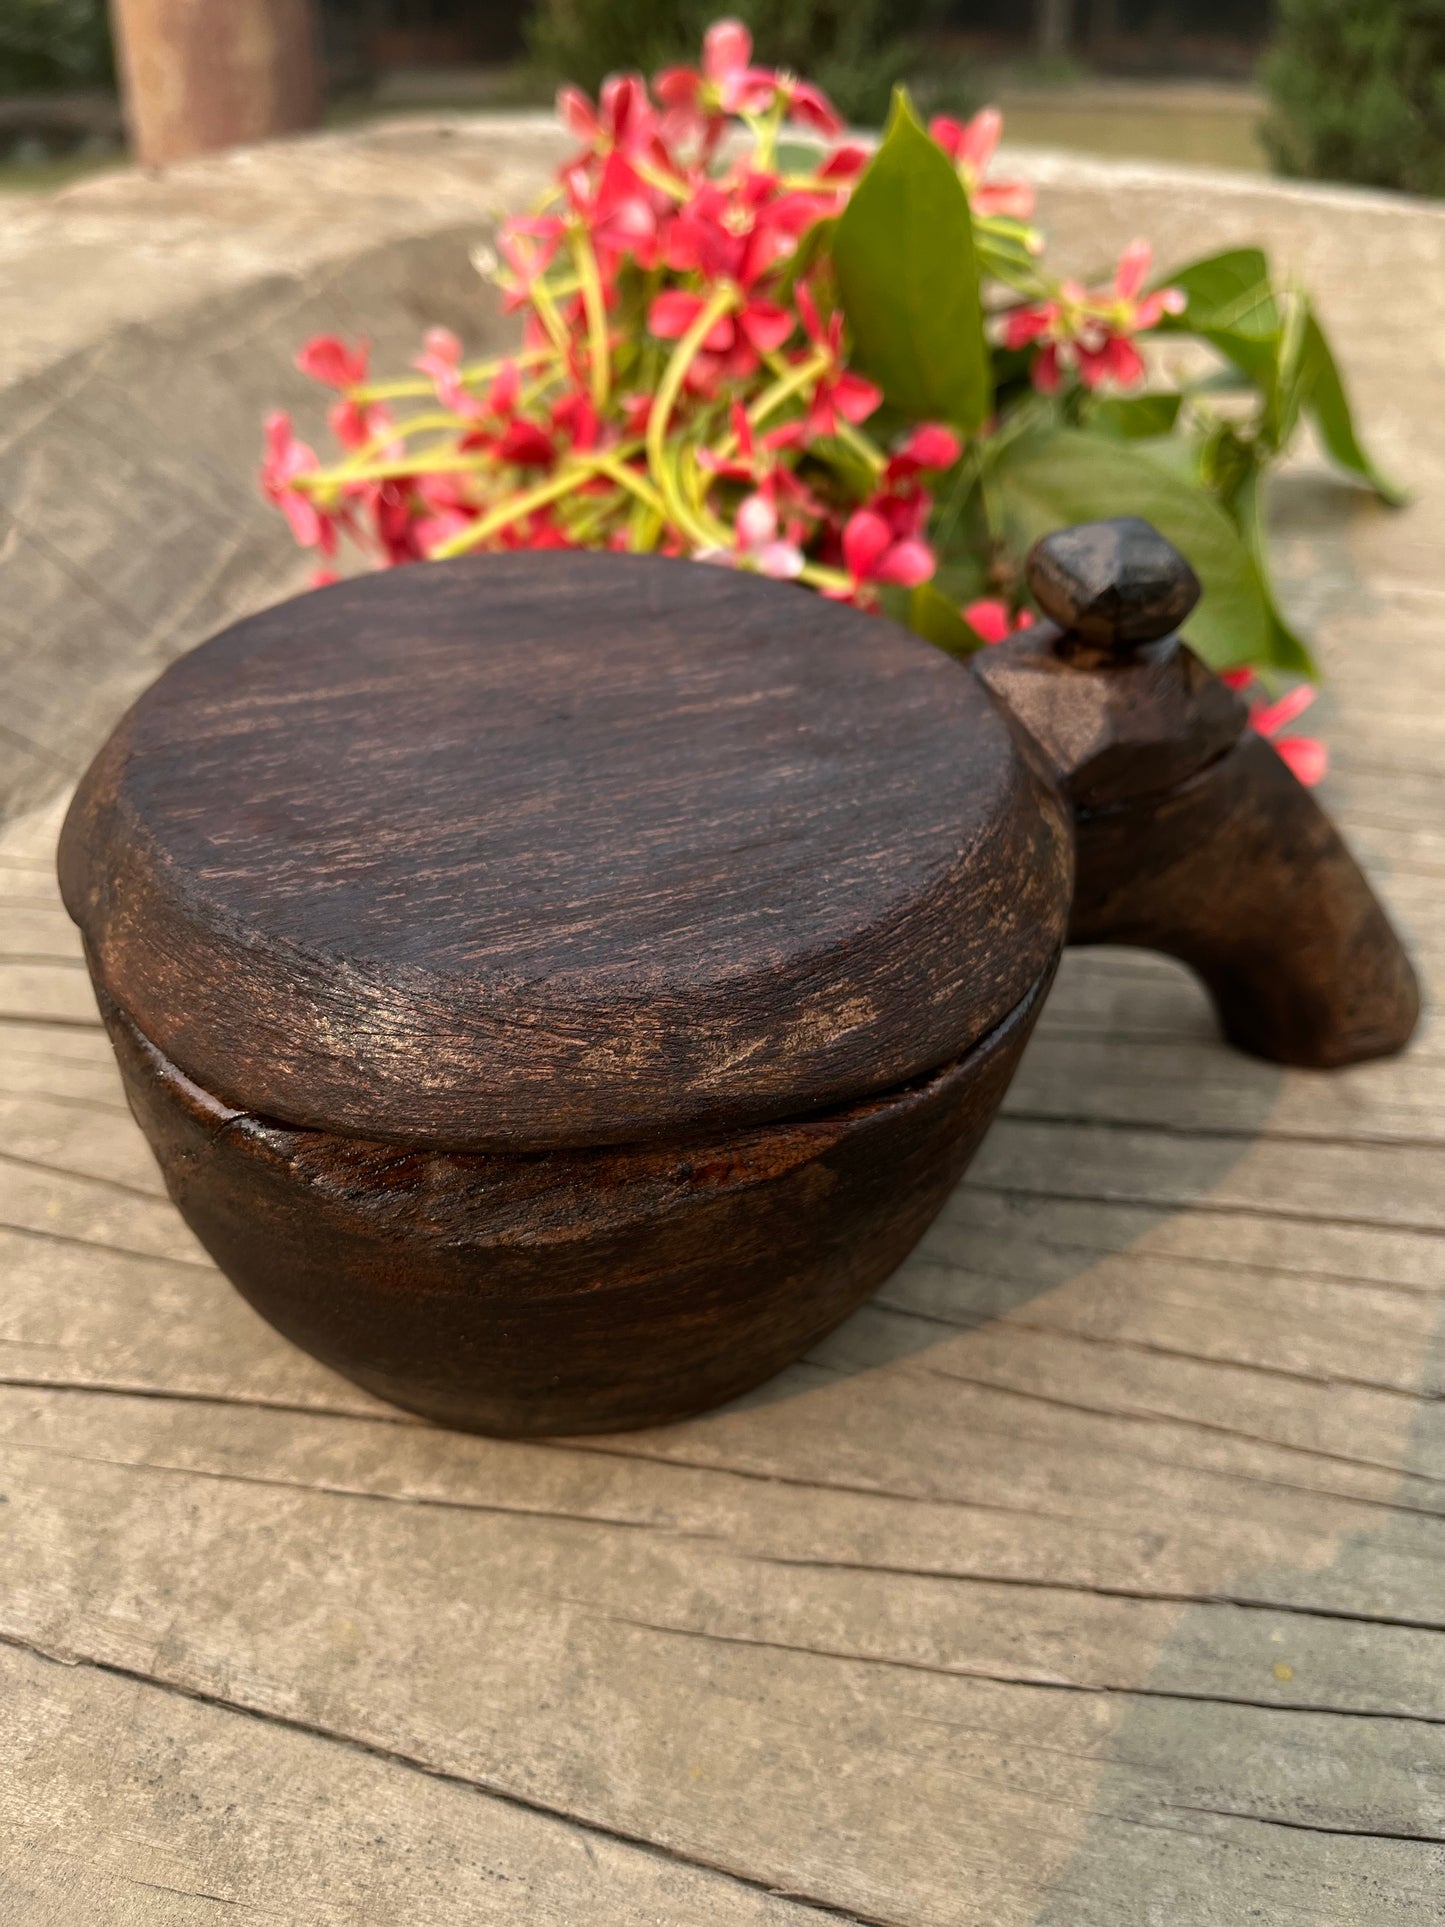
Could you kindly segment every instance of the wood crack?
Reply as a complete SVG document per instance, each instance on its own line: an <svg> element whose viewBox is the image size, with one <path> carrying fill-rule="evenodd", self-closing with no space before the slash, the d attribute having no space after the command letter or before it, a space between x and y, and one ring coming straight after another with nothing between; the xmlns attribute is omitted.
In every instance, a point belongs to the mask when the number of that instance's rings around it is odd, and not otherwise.
<svg viewBox="0 0 1445 1927"><path fill-rule="evenodd" d="M922 1567L753 1553L745 1555L757 1563L806 1570L855 1572L865 1576L879 1575L1015 1588L1025 1590L1155 1604L1178 1604L1208 1607L1219 1606L1244 1611L1431 1633L1445 1633L1445 1618L1431 1620L1288 1603L1244 1595L1199 1591L1120 1587L1060 1579L1049 1579L939 1567Z"/></svg>
<svg viewBox="0 0 1445 1927"><path fill-rule="evenodd" d="M1065 1129L1110 1131L1185 1140L1251 1143L1258 1141L1296 1145L1307 1149L1338 1148L1347 1150L1412 1149L1445 1154L1445 1137L1419 1137L1401 1134L1359 1135L1323 1132L1315 1133L1276 1128L1266 1123L1250 1128L1186 1124L1157 1118L1131 1119L1099 1114L1070 1114L1011 1107L1005 1102L998 1115L1016 1123ZM1112 1041L1112 1033L1101 1033L1101 1039Z"/></svg>
<svg viewBox="0 0 1445 1927"><path fill-rule="evenodd" d="M422 1757L294 1715L240 1701L117 1662L51 1649L21 1635L0 1629L0 1644L44 1662L68 1666L79 1666L355 1751L395 1766L422 1774L525 1812L574 1828L581 1834L609 1840L681 1866L711 1874L768 1897L778 1897L780 1890L764 1880L700 1855L691 1854L636 1833L466 1773L436 1765ZM910 1927L910 1922L859 1912L789 1889L787 1897L811 1912L860 1927Z"/></svg>
<svg viewBox="0 0 1445 1927"><path fill-rule="evenodd" d="M1025 1201L1112 1206L1153 1211L1166 1216L1194 1213L1277 1222L1366 1230L1404 1236L1418 1236L1437 1243L1445 1237L1445 1226L1412 1221L1326 1213L1259 1204L1237 1204L1215 1199L1206 1202L1190 1198L1164 1198L1130 1194L1063 1190L991 1183L967 1176L964 1187L989 1195Z"/></svg>
<svg viewBox="0 0 1445 1927"><path fill-rule="evenodd" d="M33 1012L16 1012L0 1011L0 1024L22 1026L35 1026L103 1033L104 1027L99 1018L92 1019Z"/></svg>
<svg viewBox="0 0 1445 1927"><path fill-rule="evenodd" d="M229 1906L246 1904L233 1897L219 1895L208 1891L187 1889L145 1879L132 1875L124 1875L127 1884L147 1890L188 1898L195 1898ZM275 1918L279 1916L269 1915L266 1917Z"/></svg>
<svg viewBox="0 0 1445 1927"><path fill-rule="evenodd" d="M39 1227L0 1220L0 1232L88 1250L104 1252L114 1256L199 1270L219 1279L220 1274L209 1260L187 1258L117 1245L105 1240L92 1239Z"/></svg>
<svg viewBox="0 0 1445 1927"><path fill-rule="evenodd" d="M1090 1267L1104 1261L1143 1268L1172 1267L1217 1270L1248 1277L1256 1275L1284 1278L1296 1284L1303 1279L1329 1286L1354 1285L1436 1303L1443 1295L1439 1286L1414 1286L1367 1274L1326 1272L1306 1267L1291 1267L1262 1259L1221 1257L1182 1251L1150 1251L1056 1239L1040 1234L1031 1226L1018 1228L1016 1235L1026 1235L1028 1242L1040 1250L1085 1260ZM934 1254L927 1233L912 1262L994 1281L1001 1275L962 1263L944 1254ZM997 1235L996 1227L977 1227L966 1223L948 1228L957 1236ZM1137 1209L1128 1205L1113 1206L1109 1200L1094 1199L1100 1209Z"/></svg>
<svg viewBox="0 0 1445 1927"><path fill-rule="evenodd" d="M32 1091L18 1091L0 1084L0 1096L23 1098L28 1105L46 1104L88 1112L130 1117L129 1109L124 1103L60 1093ZM10 1061L20 1053L13 1053Z"/></svg>
<svg viewBox="0 0 1445 1927"><path fill-rule="evenodd" d="M1429 1386L1415 1390L1345 1374L1304 1371L1237 1357L1221 1357L1128 1337L1092 1333L1075 1327L1034 1323L1007 1311L968 1319L952 1319L940 1314L916 1309L879 1294L872 1302L878 1308L899 1316L966 1333L989 1327L1000 1327L1036 1336L1158 1357L1222 1370L1246 1372L1326 1389L1345 1387L1405 1400L1412 1405L1441 1401L1445 1393ZM1292 1450L1314 1451L1310 1448L1288 1447Z"/></svg>
<svg viewBox="0 0 1445 1927"><path fill-rule="evenodd" d="M1235 1439L1285 1453L1370 1468L1361 1462L1270 1439L1198 1418L1159 1412L1093 1405L953 1371L914 1360L906 1361L916 1371L1007 1397L1091 1417L1138 1426L1173 1426ZM1293 1481L1231 1467L1227 1475L1284 1491L1302 1492L1316 1498L1325 1495L1339 1502L1440 1520L1440 1506L1417 1505L1324 1487L1304 1485ZM1389 1475L1434 1484L1439 1482L1401 1467L1390 1467ZM1148 1463L1179 1464L1177 1460L1161 1460L1150 1454L1119 1453L1116 1448L1097 1448L1118 1456L1140 1457Z"/></svg>
<svg viewBox="0 0 1445 1927"><path fill-rule="evenodd" d="M1326 1836L1439 1845L1445 1844L1445 1835L1331 1825L1208 1806L1169 1802L1169 1810L1248 1822L1252 1824Z"/></svg>
<svg viewBox="0 0 1445 1927"><path fill-rule="evenodd" d="M162 1189L150 1189L96 1173L78 1170L0 1149L0 1163L98 1187L151 1203L170 1204L167 1195Z"/></svg>
<svg viewBox="0 0 1445 1927"><path fill-rule="evenodd" d="M0 1434L0 1450L27 1451L76 1463L108 1467L126 1471L200 1479L339 1498L502 1517L516 1517L656 1533L664 1536L720 1543L720 1535L659 1521L541 1507L513 1506L468 1499L357 1488L321 1481L314 1482L147 1460L135 1460L83 1453Z"/></svg>
<svg viewBox="0 0 1445 1927"><path fill-rule="evenodd" d="M281 1413L309 1418L394 1425L425 1429L425 1421L399 1411L356 1412L345 1409L236 1394L195 1392L180 1389L101 1381L74 1381L0 1374L0 1388L86 1396L130 1398ZM0 1344L16 1342L0 1339Z"/></svg>
<svg viewBox="0 0 1445 1927"><path fill-rule="evenodd" d="M813 1492L829 1492L908 1504L1077 1524L1076 1515L1033 1507L959 1498L849 1482L769 1472L668 1455L626 1451L594 1444L590 1438L581 1437L565 1443L540 1439L529 1441L535 1448L584 1452L593 1455L733 1478Z"/></svg>
<svg viewBox="0 0 1445 1927"><path fill-rule="evenodd" d="M1072 1681L1055 1676L1004 1673L982 1668L939 1664L893 1656L806 1645L686 1627L671 1626L621 1615L607 1615L611 1623L629 1625L661 1635L836 1661L1036 1690L1190 1704L1237 1706L1264 1713L1393 1722L1434 1727L1445 1726L1445 1715L1438 1715L1299 1702L1259 1700L1248 1696L1134 1685ZM586 1601L570 1602L585 1610Z"/></svg>

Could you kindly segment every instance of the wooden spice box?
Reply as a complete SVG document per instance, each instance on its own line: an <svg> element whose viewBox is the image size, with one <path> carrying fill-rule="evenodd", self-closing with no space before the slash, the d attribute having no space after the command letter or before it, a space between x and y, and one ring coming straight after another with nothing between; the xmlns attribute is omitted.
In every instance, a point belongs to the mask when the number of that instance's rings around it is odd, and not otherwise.
<svg viewBox="0 0 1445 1927"><path fill-rule="evenodd" d="M485 557L346 582L246 620L172 666L125 717L82 783L61 838L60 871L133 1106L183 1216L241 1291L280 1331L368 1389L446 1424L501 1433L575 1432L662 1423L757 1385L847 1316L905 1257L961 1175L1000 1103L1066 940L1147 943L1181 956L1203 975L1236 1042L1289 1061L1329 1065L1401 1047L1416 1019L1414 976L1378 905L1327 820L1246 722L1241 704L1172 634L1198 593L1186 566L1145 524L1063 531L1036 551L1030 580L1050 620L963 666L888 623L752 575L649 558L564 553Z"/></svg>

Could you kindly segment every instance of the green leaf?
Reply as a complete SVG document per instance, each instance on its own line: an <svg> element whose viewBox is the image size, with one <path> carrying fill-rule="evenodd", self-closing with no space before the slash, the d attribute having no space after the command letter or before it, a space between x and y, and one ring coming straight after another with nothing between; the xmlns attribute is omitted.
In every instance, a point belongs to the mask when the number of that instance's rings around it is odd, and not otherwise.
<svg viewBox="0 0 1445 1927"><path fill-rule="evenodd" d="M854 362L908 418L943 420L970 432L980 426L990 407L989 359L984 338L972 220L966 193L950 161L920 125L903 90L899 88L884 139L854 191L833 236L833 256L841 303L851 330Z"/></svg>
<svg viewBox="0 0 1445 1927"><path fill-rule="evenodd" d="M1274 396L1281 318L1280 305L1271 285L1267 260L1260 249L1243 248L1203 258L1163 277L1160 285L1181 289L1188 305L1181 316L1162 316L1160 331L1192 333L1209 342L1244 374L1268 400Z"/></svg>
<svg viewBox="0 0 1445 1927"><path fill-rule="evenodd" d="M1199 324L1264 337L1276 330L1278 320L1266 257L1259 248L1240 248L1205 257L1162 275L1158 286L1182 289L1189 303L1183 316L1165 317L1160 326L1193 333Z"/></svg>
<svg viewBox="0 0 1445 1927"><path fill-rule="evenodd" d="M838 222L837 217L829 216L815 222L804 231L795 251L783 264L779 272L776 297L783 303L792 303L796 283L811 273L821 258L829 256Z"/></svg>
<svg viewBox="0 0 1445 1927"><path fill-rule="evenodd" d="M1408 499L1407 494L1381 474L1359 442L1339 369L1313 310L1307 311L1302 351L1303 374L1307 387L1305 405L1329 454L1342 467L1370 485L1387 504L1400 507Z"/></svg>
<svg viewBox="0 0 1445 1927"><path fill-rule="evenodd" d="M1281 450L1288 442L1301 406L1312 416L1326 450L1341 467L1369 485L1387 503L1399 507L1408 496L1378 470L1359 441L1338 366L1316 316L1307 303L1282 301L1272 288L1267 260L1259 249L1244 248L1201 259L1167 275L1162 284L1183 289L1188 301L1183 316L1162 318L1161 330L1194 333L1211 344L1252 382L1267 401L1266 432Z"/></svg>
<svg viewBox="0 0 1445 1927"><path fill-rule="evenodd" d="M1090 405L1087 422L1089 428L1118 439L1129 440L1167 435L1174 428L1183 399L1178 393L1146 393L1127 397L1112 397L1094 400Z"/></svg>
<svg viewBox="0 0 1445 1927"><path fill-rule="evenodd" d="M1263 469L1256 463L1251 466L1236 486L1234 512L1243 539L1253 559L1263 588L1270 641L1266 663L1270 667L1319 679L1319 669L1307 645L1289 623L1278 606L1270 576L1263 513Z"/></svg>
<svg viewBox="0 0 1445 1927"><path fill-rule="evenodd" d="M953 603L929 581L913 587L909 599L907 621L912 630L950 655L963 658L984 647L984 641L963 617Z"/></svg>
<svg viewBox="0 0 1445 1927"><path fill-rule="evenodd" d="M1239 348L1246 361L1257 361L1280 329L1280 314L1265 255L1258 248L1242 248L1203 258L1162 276L1158 286L1180 289L1187 299L1182 315L1161 317L1160 330L1227 337Z"/></svg>
<svg viewBox="0 0 1445 1927"><path fill-rule="evenodd" d="M1024 436L1001 451L990 477L991 492L1005 523L1005 535L1020 556L1039 537L1065 525L1134 514L1151 523L1191 562L1205 593L1183 633L1200 655L1216 669L1245 664L1296 666L1297 639L1282 637L1256 559L1231 518L1204 488L1142 451L1141 446L1077 430L1060 429Z"/></svg>

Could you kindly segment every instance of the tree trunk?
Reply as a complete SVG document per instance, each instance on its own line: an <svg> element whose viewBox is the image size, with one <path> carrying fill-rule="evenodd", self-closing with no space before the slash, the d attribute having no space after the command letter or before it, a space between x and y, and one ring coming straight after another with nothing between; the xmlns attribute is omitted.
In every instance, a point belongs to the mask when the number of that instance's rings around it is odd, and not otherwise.
<svg viewBox="0 0 1445 1927"><path fill-rule="evenodd" d="M111 0L128 119L135 156L144 165L156 165L314 127L320 118L321 90L317 24L312 0Z"/></svg>
<svg viewBox="0 0 1445 1927"><path fill-rule="evenodd" d="M1061 61L1067 59L1071 50L1073 18L1073 0L1036 0L1034 15L1034 53L1040 61Z"/></svg>

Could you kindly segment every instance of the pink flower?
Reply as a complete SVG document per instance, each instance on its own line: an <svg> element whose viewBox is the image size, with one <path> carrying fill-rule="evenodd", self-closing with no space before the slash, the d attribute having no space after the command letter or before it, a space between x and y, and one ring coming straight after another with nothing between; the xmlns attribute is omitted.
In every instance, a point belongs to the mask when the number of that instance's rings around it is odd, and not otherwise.
<svg viewBox="0 0 1445 1927"><path fill-rule="evenodd" d="M734 518L734 549L708 549L699 551L697 559L748 568L775 579L794 579L804 568L804 556L796 543L779 539L777 513L773 502L762 491L746 496L739 505Z"/></svg>
<svg viewBox="0 0 1445 1927"><path fill-rule="evenodd" d="M924 423L914 428L889 459L884 472L885 481L892 483L909 481L925 470L941 470L952 466L959 458L963 448L957 436L940 424Z"/></svg>
<svg viewBox="0 0 1445 1927"><path fill-rule="evenodd" d="M459 339L448 329L434 326L425 336L425 353L413 362L415 369L433 379L438 399L444 407L465 418L476 418L482 412L480 403L461 386L460 373L462 348Z"/></svg>
<svg viewBox="0 0 1445 1927"><path fill-rule="evenodd" d="M807 334L816 349L825 350L831 363L818 377L810 401L803 433L809 440L836 435L838 418L856 426L876 411L883 399L881 388L843 365L843 315L836 309L824 327L808 287L800 281L795 290L795 302Z"/></svg>
<svg viewBox="0 0 1445 1927"><path fill-rule="evenodd" d="M663 131L677 139L700 134L707 152L715 145L722 116L765 113L780 101L786 116L833 139L845 125L820 89L794 78L751 65L752 38L748 28L734 18L714 22L705 35L701 71L676 66L657 73L653 90L673 115Z"/></svg>
<svg viewBox="0 0 1445 1927"><path fill-rule="evenodd" d="M730 280L748 290L775 265L796 250L798 236L818 219L836 209L840 198L834 194L780 193L777 175L745 169L722 181L704 180L666 224L661 253L668 267L678 273L697 272L709 281Z"/></svg>
<svg viewBox="0 0 1445 1927"><path fill-rule="evenodd" d="M336 553L336 531L333 519L318 508L309 495L297 488L297 479L320 467L314 450L295 438L290 414L276 410L265 419L266 452L260 473L261 488L268 499L282 510L300 547L318 547L325 556Z"/></svg>
<svg viewBox="0 0 1445 1927"><path fill-rule="evenodd" d="M1257 701L1250 705L1250 722L1255 731L1267 739L1298 780L1306 786L1314 786L1321 781L1328 769L1328 754L1324 745L1313 737L1279 735L1315 700L1316 690L1301 683L1274 702Z"/></svg>
<svg viewBox="0 0 1445 1927"><path fill-rule="evenodd" d="M870 601L872 585L915 586L931 577L937 564L929 545L914 536L897 537L886 518L870 506L853 511L842 532L842 559L850 580L847 589L829 589L824 592L834 599Z"/></svg>
<svg viewBox="0 0 1445 1927"><path fill-rule="evenodd" d="M325 385L344 391L363 383L367 376L369 357L369 342L362 338L353 350L339 337L332 335L316 335L306 342L295 357L295 364L300 372Z"/></svg>
<svg viewBox="0 0 1445 1927"><path fill-rule="evenodd" d="M1031 611L1024 609L1012 615L1006 602L998 598L980 598L963 607L961 611L964 620L985 643L990 645L1002 642L1010 635L1033 626L1035 619Z"/></svg>
<svg viewBox="0 0 1445 1927"><path fill-rule="evenodd" d="M550 221L546 223L547 232L540 236L530 232L534 224L516 217L504 224L497 235L497 247L509 271L505 276L498 275L498 284L504 292L504 312L511 313L531 302L536 282L546 271L562 238L563 228L560 222Z"/></svg>
<svg viewBox="0 0 1445 1927"><path fill-rule="evenodd" d="M704 375L741 379L756 370L760 355L779 349L796 326L792 312L776 304L751 296L737 310L719 316L704 336L701 344ZM679 289L658 294L648 313L648 330L663 339L677 339L688 332L707 304L707 297ZM715 363L709 364L704 357L716 357Z"/></svg>
<svg viewBox="0 0 1445 1927"><path fill-rule="evenodd" d="M1096 388L1109 381L1129 387L1143 377L1146 367L1131 337L1156 326L1164 314L1182 313L1186 297L1176 288L1141 294L1152 254L1147 242L1136 241L1125 250L1110 289L1089 292L1073 281L1062 282L1056 299L1015 309L1005 319L1002 334L1004 345L1015 349L1041 342L1032 367L1032 381L1043 393L1057 390L1069 370L1087 387Z"/></svg>
<svg viewBox="0 0 1445 1927"><path fill-rule="evenodd" d="M784 100L786 116L801 125L810 127L827 139L833 139L843 132L845 123L826 96L816 86L788 77L779 79L779 92Z"/></svg>
<svg viewBox="0 0 1445 1927"><path fill-rule="evenodd" d="M720 456L705 445L697 449L698 466L719 479L745 483L759 490L774 506L782 498L816 518L824 511L793 470L779 461L779 452L794 445L797 437L793 425L783 424L758 436L741 402L733 402L729 415L738 452L730 457Z"/></svg>
<svg viewBox="0 0 1445 1927"><path fill-rule="evenodd" d="M751 68L752 36L743 23L731 18L716 21L705 33L701 72L679 66L658 72L653 87L659 99L668 107L705 107L729 115L767 110L775 90L774 76L765 70Z"/></svg>
<svg viewBox="0 0 1445 1927"><path fill-rule="evenodd" d="M347 449L356 450L381 437L393 426L393 416L383 404L364 404L347 397L337 402L328 412L328 423L340 443Z"/></svg>
<svg viewBox="0 0 1445 1927"><path fill-rule="evenodd" d="M767 70L751 68L752 36L746 26L731 17L714 22L705 34L703 52L703 76L716 88L719 102L725 112L734 114L751 110L760 110L770 103L773 78Z"/></svg>
<svg viewBox="0 0 1445 1927"><path fill-rule="evenodd" d="M369 342L363 338L352 349L336 335L316 335L306 342L294 360L300 372L341 392L343 398L329 410L328 420L334 434L344 447L355 450L365 445L391 425L391 417L386 408L353 400L350 391L365 381L369 362Z"/></svg>
<svg viewBox="0 0 1445 1927"><path fill-rule="evenodd" d="M1008 215L1027 220L1034 212L1035 196L1033 188L1023 183L986 183L984 176L998 144L1004 123L1000 111L987 107L965 124L943 116L930 121L929 133L954 163L967 190L973 211L985 215Z"/></svg>
<svg viewBox="0 0 1445 1927"><path fill-rule="evenodd" d="M562 180L572 212L584 221L593 247L602 262L604 273L615 273L618 256L630 255L645 269L657 265L660 222L653 196L628 157L616 148L607 155L594 181L591 171L580 165L563 170ZM542 217L514 224L540 234L550 229L560 238L567 224Z"/></svg>
<svg viewBox="0 0 1445 1927"><path fill-rule="evenodd" d="M596 108L585 93L573 86L563 86L557 96L558 113L569 131L588 149L606 153L615 150L635 158L647 157L657 137L657 119L642 78L636 75L613 75L603 82Z"/></svg>
<svg viewBox="0 0 1445 1927"><path fill-rule="evenodd" d="M851 143L837 147L818 171L817 179L836 180L851 180L863 171L871 158L870 150L861 145Z"/></svg>

